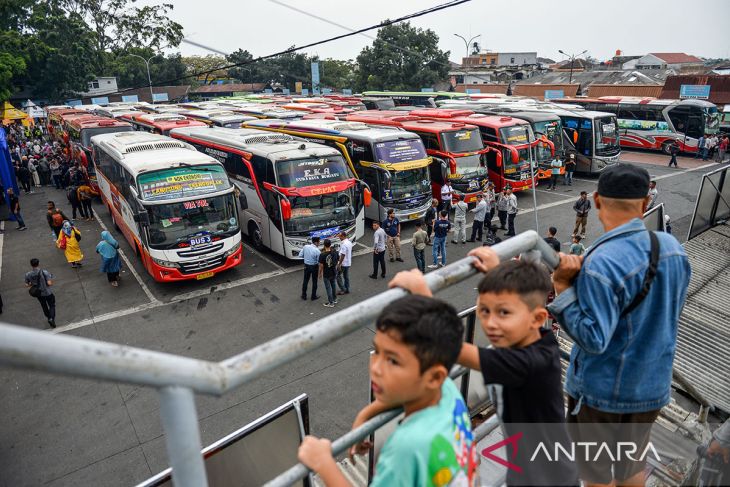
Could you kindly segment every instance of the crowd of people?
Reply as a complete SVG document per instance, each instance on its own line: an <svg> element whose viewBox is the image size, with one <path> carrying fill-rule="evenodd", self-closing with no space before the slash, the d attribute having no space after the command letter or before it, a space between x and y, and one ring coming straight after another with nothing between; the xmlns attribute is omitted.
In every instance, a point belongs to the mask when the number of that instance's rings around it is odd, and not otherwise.
<svg viewBox="0 0 730 487"><path fill-rule="evenodd" d="M5 132L8 148L12 161L17 182L24 196L31 195L44 188L63 190L71 210L71 218L52 200L47 201L46 221L51 232L51 244L61 251L70 267L75 269L82 268L84 257L80 244L82 232L76 224L77 217L89 221L94 220L93 201L98 194L91 183L86 169L71 158L70 146L51 139L40 124L30 127L18 124L0 127ZM25 274L25 283L30 295L38 300L50 327L56 328L55 296L53 292L54 277L50 271L41 267L39 258L31 258L31 270ZM118 287L121 265L118 243L109 232L103 231L96 247L96 253L100 255L101 264L100 271L106 274L111 287ZM20 196L11 188L0 188L0 196L8 203L9 212L17 224L17 231L25 231L27 227L21 211Z"/></svg>

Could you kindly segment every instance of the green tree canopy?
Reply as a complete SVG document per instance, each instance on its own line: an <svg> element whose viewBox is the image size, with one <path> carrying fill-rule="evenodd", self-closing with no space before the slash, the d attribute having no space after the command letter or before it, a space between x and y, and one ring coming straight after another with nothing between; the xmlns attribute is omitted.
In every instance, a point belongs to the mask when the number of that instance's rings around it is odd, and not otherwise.
<svg viewBox="0 0 730 487"><path fill-rule="evenodd" d="M387 26L380 29L372 46L365 47L358 56L357 90L377 90L416 91L423 87L428 87L447 78L449 68L448 51L441 51L438 47L438 37L432 30L413 27L408 23L400 23Z"/></svg>

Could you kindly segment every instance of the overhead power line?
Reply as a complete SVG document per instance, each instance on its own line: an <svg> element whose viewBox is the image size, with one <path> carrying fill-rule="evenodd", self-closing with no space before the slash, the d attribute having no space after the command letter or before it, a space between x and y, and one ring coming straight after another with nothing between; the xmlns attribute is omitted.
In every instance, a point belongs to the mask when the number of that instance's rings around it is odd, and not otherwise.
<svg viewBox="0 0 730 487"><path fill-rule="evenodd" d="M316 46L356 35L372 30L384 27L439 11L454 7L470 2L472 0L452 0L445 3L391 20L386 20L378 24L373 25L350 32L307 44L302 46L297 46L281 51L246 61L232 64L213 69L187 75L164 81L158 84L163 85L167 85L175 82L193 77L198 77L223 69L229 69L237 67L244 66L267 59L291 53ZM147 85L141 85L107 94L110 95L119 94L139 89Z"/></svg>

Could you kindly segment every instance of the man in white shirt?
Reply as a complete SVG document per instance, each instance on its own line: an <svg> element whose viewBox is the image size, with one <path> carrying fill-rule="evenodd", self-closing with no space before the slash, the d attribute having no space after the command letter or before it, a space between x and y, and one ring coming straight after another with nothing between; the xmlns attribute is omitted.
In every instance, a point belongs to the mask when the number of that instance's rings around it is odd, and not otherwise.
<svg viewBox="0 0 730 487"><path fill-rule="evenodd" d="M447 211L447 213L450 212L452 202L453 190L451 185L449 181L447 180L441 189L441 196L442 208L440 209Z"/></svg>
<svg viewBox="0 0 730 487"><path fill-rule="evenodd" d="M651 209L652 208L656 205L658 195L658 191L656 188L656 181L651 181L649 186L649 190L648 195L650 198L649 202L647 206L647 210Z"/></svg>
<svg viewBox="0 0 730 487"><path fill-rule="evenodd" d="M317 294L318 282L319 260L320 251L318 247L320 239L319 237L312 237L311 243L305 245L302 251L302 254L305 272L302 286L301 299L307 300L307 290L309 281L311 276L312 283L311 300L313 301L319 298Z"/></svg>
<svg viewBox="0 0 730 487"><path fill-rule="evenodd" d="M339 259L337 267L337 284L340 290L336 293L340 295L350 294L350 287L349 272L352 260L352 249L353 245L351 241L349 240L345 231L341 231L338 235L340 239L339 255Z"/></svg>
<svg viewBox="0 0 730 487"><path fill-rule="evenodd" d="M484 200L482 193L477 194L477 205L470 211L474 213L474 217L471 234L469 242L482 241L483 235L484 221L487 214L487 204Z"/></svg>
<svg viewBox="0 0 730 487"><path fill-rule="evenodd" d="M514 222L518 209L516 196L514 195L510 186L507 186L507 213L508 229L505 235L510 236L515 236L515 227Z"/></svg>
<svg viewBox="0 0 730 487"><path fill-rule="evenodd" d="M380 265L381 271L381 277L385 278L386 274L385 261L386 239L386 232L380 227L380 223L377 221L373 221L372 226L374 233L373 258L373 273L369 277L373 279L377 279L377 273L378 265Z"/></svg>
<svg viewBox="0 0 730 487"><path fill-rule="evenodd" d="M454 223L455 226L454 231L454 237L451 243L458 243L459 241L464 245L466 242L466 215L468 211L468 205L463 200L459 200L454 206L455 210Z"/></svg>

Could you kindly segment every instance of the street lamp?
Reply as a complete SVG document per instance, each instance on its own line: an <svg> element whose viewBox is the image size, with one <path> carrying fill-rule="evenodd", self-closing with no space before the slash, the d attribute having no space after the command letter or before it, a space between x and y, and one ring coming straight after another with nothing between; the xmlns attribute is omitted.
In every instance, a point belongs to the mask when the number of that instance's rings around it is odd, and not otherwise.
<svg viewBox="0 0 730 487"><path fill-rule="evenodd" d="M585 50L578 54L569 55L564 52L564 51L561 50L557 51L570 59L570 71L569 84L572 84L572 75L573 71L574 61L576 57L586 53L587 52L589 51Z"/></svg>
<svg viewBox="0 0 730 487"><path fill-rule="evenodd" d="M148 78L149 88L151 99L151 103L154 104L154 99L152 85L151 80L149 63L151 59L157 56L159 54L154 54L154 55L146 59L140 55L132 54L130 52L129 56L135 57L141 59L145 62L147 71Z"/></svg>
<svg viewBox="0 0 730 487"><path fill-rule="evenodd" d="M464 41L466 49L466 57L470 56L469 55L469 47L472 41L480 37L482 35L480 34L473 37L468 40L464 37L458 34L453 34L457 37L458 37Z"/></svg>

